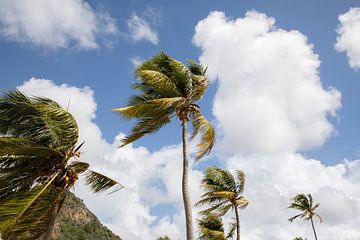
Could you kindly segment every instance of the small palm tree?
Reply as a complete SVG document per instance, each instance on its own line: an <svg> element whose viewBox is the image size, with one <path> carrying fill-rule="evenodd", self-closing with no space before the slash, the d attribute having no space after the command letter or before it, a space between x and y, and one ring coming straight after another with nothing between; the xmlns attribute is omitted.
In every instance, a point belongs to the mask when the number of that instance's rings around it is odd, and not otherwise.
<svg viewBox="0 0 360 240"><path fill-rule="evenodd" d="M322 222L322 218L319 214L315 212L315 209L319 207L320 204L318 203L314 205L313 204L313 200L311 194L306 195L304 194L299 194L292 198L292 202L288 208L291 208L296 209L301 211L303 212L288 219L291 222L297 218L300 217L304 219L305 220L310 220L314 234L316 240L317 240L317 236L314 225L313 218L315 215L320 220L320 224Z"/></svg>
<svg viewBox="0 0 360 240"><path fill-rule="evenodd" d="M164 237L160 237L155 240L172 240L167 236L162 236Z"/></svg>
<svg viewBox="0 0 360 240"><path fill-rule="evenodd" d="M208 214L214 212L219 216L223 216L231 209L233 209L235 213L236 224L237 240L240 240L240 219L238 209L244 209L249 203L247 199L242 195L244 190L245 182L245 174L240 170L236 171L235 178L229 171L214 167L208 167L206 171L205 175L202 180L203 185L202 185L206 192L202 195L202 199L196 203L197 206L201 206L206 204L210 204L210 207L200 212L203 214Z"/></svg>
<svg viewBox="0 0 360 240"><path fill-rule="evenodd" d="M199 234L199 240L226 240L226 239L224 231L223 223L220 217L215 214L210 213L206 215L204 215L198 222L200 236Z"/></svg>
<svg viewBox="0 0 360 240"><path fill-rule="evenodd" d="M196 103L202 96L208 87L209 81L205 74L206 70L200 65L193 61L189 61L187 66L162 52L143 63L135 69L135 74L140 82L133 84L133 88L141 92L131 97L127 107L114 109L114 111L119 113L122 117L129 119L138 119L130 134L122 140L123 146L132 142L146 135L157 131L176 117L180 120L182 126L183 160L182 191L186 222L186 235L188 240L194 240L193 230L192 211L188 184L189 166L189 159L188 155L186 134L188 121L191 121L193 129L192 138L200 133L200 142L197 146L196 160L210 152L214 144L215 137L215 133L213 128L209 122L202 114L199 107Z"/></svg>
<svg viewBox="0 0 360 240"><path fill-rule="evenodd" d="M80 173L85 175L86 184L95 192L100 192L119 184L115 181L99 173L89 170L89 163L76 160L80 155L79 149L83 144L78 145L78 128L74 117L55 102L47 98L34 97L30 98L18 91L10 91L0 97L0 232L5 239L36 239L43 235L45 239L50 239L56 216L59 212L70 188L74 185Z"/></svg>

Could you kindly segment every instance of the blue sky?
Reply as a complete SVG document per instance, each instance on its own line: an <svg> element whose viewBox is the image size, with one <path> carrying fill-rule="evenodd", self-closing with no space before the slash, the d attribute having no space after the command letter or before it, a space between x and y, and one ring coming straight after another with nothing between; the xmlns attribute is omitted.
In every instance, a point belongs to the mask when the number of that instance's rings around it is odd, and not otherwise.
<svg viewBox="0 0 360 240"><path fill-rule="evenodd" d="M153 1L149 4L142 1L88 1L94 9L105 9L116 21L119 32L118 36L112 37L113 42L111 48L102 46L95 50L82 51L75 48L51 50L27 43L20 43L3 39L0 44L1 58L1 89L10 89L15 87L31 77L50 79L57 83L64 83L77 86L89 86L94 90L98 105L96 121L99 125L106 139L112 140L118 131L127 131L131 124L120 119L109 110L124 105L131 92L129 85L134 79L132 74L134 67L129 59L137 56L143 59L148 58L162 50L183 61L187 59L198 59L200 50L191 43L196 23L208 15L210 11L217 10L226 12L227 16L235 18L243 16L246 11L253 9L276 18L276 25L287 30L295 29L305 34L314 46L314 51L320 55L321 62L320 73L321 79L324 86L333 86L340 90L343 94L342 100L343 108L339 111L338 118L332 121L338 133L334 136L322 147L313 151L305 152L305 154L323 159L326 163L333 164L344 159L357 157L359 153L358 135L356 130L360 115L356 106L359 86L358 73L349 67L344 53L335 52L334 45L336 38L335 29L339 23L337 18L339 14L346 12L349 8L358 6L353 1L212 1L177 2L163 1ZM127 37L128 31L126 21L135 13L141 16L150 9L156 11L157 16L148 17L154 21L153 28L158 33L159 43L155 45L148 41L142 40L135 42ZM173 132L176 126L164 130L154 138L141 140L138 144L145 144L152 149L157 149L169 141L174 142L168 133ZM216 89L215 82L207 94L205 103L202 107L211 119L211 99Z"/></svg>
<svg viewBox="0 0 360 240"><path fill-rule="evenodd" d="M218 131L217 145L210 159L220 159L218 163L227 168L242 167L252 173L248 176L258 180L260 168L253 161L264 162L263 169L272 162L275 167L279 156L284 157L284 163L298 163L306 169L318 169L324 172L324 179L339 178L339 185L348 183L348 189L354 189L359 183L358 175L352 176L351 165L359 168L360 143L359 81L360 51L357 42L360 32L360 3L346 0L320 1L253 0L241 1L168 1L164 0L144 1L99 1L65 0L63 7L52 1L17 1L0 0L0 89L12 89L18 86L30 94L50 95L64 102L70 98L70 109L81 121L85 130L94 128L94 132L83 134L94 139L89 145L102 146L99 154L89 147L89 156L96 158L94 165L120 177L126 175L120 168L112 172L111 167L122 159L118 155L125 154L127 159L145 156L151 159L173 153L177 157L180 140L179 122L174 122L153 136L146 136L124 152L117 153L115 137L130 130L132 122L122 120L110 109L123 106L132 92L130 85L133 81L134 59L144 60L163 50L179 60L195 59L208 66L212 83L200 104L203 112L211 120ZM178 196L169 190L168 179L164 172L163 178L151 176L143 178L155 183L151 187L160 191L153 196L162 203L158 204L139 196L137 185L142 181L127 182L138 207L149 215L145 216L135 214L146 230L145 236L156 236L160 230L173 229L174 237L181 237L182 224ZM250 102L249 106L240 105L247 98L236 98L237 92L233 93L226 86L233 84L244 76L243 68L245 64L256 76L243 80L243 84L256 84L248 89L254 98L264 98L275 103L267 106L276 109L269 114L280 114L274 118L259 108L259 102ZM138 239L129 222L128 230L117 227L116 223L125 220L97 207L94 201L80 189L80 194L108 226L127 239ZM244 40L247 34L252 38L251 22L247 22L237 28L234 23L238 19L250 19L269 26L262 36L272 38L263 46L251 45ZM222 118L221 112L230 106L220 105L232 99L239 100L233 113L239 127L233 132L241 135L237 143L229 132L232 122ZM335 187L324 193L324 186L330 187L331 180L323 180L313 189L314 194L325 195L340 190ZM264 239L254 226L258 223L254 220L246 226L249 239ZM349 190L345 193L354 208L359 209L359 193ZM293 191L283 192L278 183L279 179L274 177L273 187L279 191L279 201L284 201ZM254 48L254 53L243 51L230 40L242 30L244 36L236 36L240 45L244 41L244 47ZM200 179L202 168L214 161L204 161L194 167L194 179ZM274 125L275 119L285 119L284 124L267 129L266 121ZM225 28L232 32L227 39L215 34ZM294 66L281 61L281 54L295 60ZM251 141L258 136L270 139L269 147L261 145L267 141ZM339 15L347 13L351 8L355 9L351 14L340 24ZM261 55L265 59L274 57L274 67L272 61L257 62L256 57ZM163 171L166 164L159 159L155 170ZM112 156L115 160L102 167L101 160ZM270 73L266 87L262 87L264 73ZM265 120L258 126L246 122L257 121L256 116ZM347 234L347 239L359 239L360 233ZM359 219L355 216L347 226L350 230ZM302 61L313 61L312 66L302 67ZM337 40L342 25L344 40ZM273 37L278 35L293 42L287 42ZM345 210L350 205L345 201L340 204ZM228 145L238 147L236 151L226 149ZM47 85L38 79L46 79L52 81ZM213 10L224 15L224 19L218 14L210 15ZM220 25L213 26L208 23L211 19ZM337 231L330 223L328 232ZM293 93L300 97L290 98L287 93ZM271 140L282 142L272 147ZM299 112L310 116L297 118ZM250 196L257 200L256 193L249 192ZM225 109L212 108L214 103ZM249 210L248 215L256 214L256 210ZM271 224L264 224L263 229L271 228ZM249 141L248 145L245 134L250 132ZM352 180L342 178L350 173ZM309 82L302 76L312 76ZM288 47L288 51L282 49L281 44ZM334 175L332 165L339 173ZM283 169L284 173L290 173L290 169ZM130 166L128 172L138 166ZM280 70L272 73L271 68ZM76 15L69 15L72 9ZM199 24L200 20L204 23L202 28ZM281 76L279 82L274 76ZM302 80L306 87L302 90ZM275 135L269 137L264 132ZM301 226L292 230L302 230ZM298 111L294 110L296 106L300 106ZM284 69L278 68L284 63ZM83 101L79 96L87 97ZM168 168L175 170L175 165ZM297 102L299 98L306 100ZM298 48L301 53L295 53Z"/></svg>

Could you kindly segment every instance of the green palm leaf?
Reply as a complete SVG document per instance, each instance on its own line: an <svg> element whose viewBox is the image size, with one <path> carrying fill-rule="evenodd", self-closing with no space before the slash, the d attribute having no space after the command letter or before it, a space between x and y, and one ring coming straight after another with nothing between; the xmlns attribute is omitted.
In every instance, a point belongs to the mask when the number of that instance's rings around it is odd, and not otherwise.
<svg viewBox="0 0 360 240"><path fill-rule="evenodd" d="M199 144L197 146L196 160L198 160L204 156L205 154L209 154L214 145L215 141L215 132L212 126L208 120L203 116L199 110L195 110L191 115L191 119L193 128L193 132L191 138L193 138L198 134L200 133L201 135Z"/></svg>
<svg viewBox="0 0 360 240"><path fill-rule="evenodd" d="M174 82L171 81L168 76L167 77L164 73L154 70L140 70L136 71L136 76L140 79L146 84L154 87L154 90L160 94L165 97L172 97L181 96L181 94L178 90L177 87Z"/></svg>
<svg viewBox="0 0 360 240"><path fill-rule="evenodd" d="M5 239L34 239L44 232L47 226L49 220L50 210L57 199L62 190L55 187L53 183L59 173L57 173L45 184L37 186L29 191L16 193L10 198L8 198L0 203L0 231Z"/></svg>
<svg viewBox="0 0 360 240"><path fill-rule="evenodd" d="M112 193L121 189L123 186L116 181L104 175L97 172L91 170L87 170L85 174L85 179L86 183L91 189L94 193L99 193L107 190L115 186L117 186L117 188L110 193Z"/></svg>

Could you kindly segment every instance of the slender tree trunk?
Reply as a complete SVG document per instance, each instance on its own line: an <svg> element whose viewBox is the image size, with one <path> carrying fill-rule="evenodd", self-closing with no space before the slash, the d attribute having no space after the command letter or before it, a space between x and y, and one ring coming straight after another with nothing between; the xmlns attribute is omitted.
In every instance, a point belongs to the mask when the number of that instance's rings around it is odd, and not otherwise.
<svg viewBox="0 0 360 240"><path fill-rule="evenodd" d="M192 213L190 197L189 188L189 160L187 147L186 134L186 119L182 119L182 131L183 153L183 167L182 184L182 188L183 202L185 211L186 227L186 234L187 240L194 240L193 230L193 226Z"/></svg>
<svg viewBox="0 0 360 240"><path fill-rule="evenodd" d="M317 236L314 225L312 216L311 218L310 218L313 231L314 232L315 240L317 240Z"/></svg>
<svg viewBox="0 0 360 240"><path fill-rule="evenodd" d="M236 205L234 206L236 218L236 224L237 238L235 239L240 240L240 222L238 210L237 206Z"/></svg>
<svg viewBox="0 0 360 240"><path fill-rule="evenodd" d="M54 205L51 210L51 215L49 224L46 232L43 238L43 240L50 240L55 224L56 219L60 211L65 200L67 196L68 192L66 190L62 192L61 192L56 201Z"/></svg>
<svg viewBox="0 0 360 240"><path fill-rule="evenodd" d="M59 201L57 201L54 205L51 210L51 216L49 224L46 232L43 238L43 240L49 240L51 239L51 235L53 231L55 223L55 222L59 208Z"/></svg>

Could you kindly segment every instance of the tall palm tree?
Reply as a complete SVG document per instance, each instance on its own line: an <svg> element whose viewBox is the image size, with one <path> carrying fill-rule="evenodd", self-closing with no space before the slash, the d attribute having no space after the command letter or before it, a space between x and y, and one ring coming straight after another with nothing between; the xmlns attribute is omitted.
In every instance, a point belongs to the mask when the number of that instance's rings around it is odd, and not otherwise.
<svg viewBox="0 0 360 240"><path fill-rule="evenodd" d="M314 205L313 204L313 200L311 194L306 195L304 194L299 194L292 198L292 202L288 208L291 208L296 209L301 211L301 213L292 217L288 219L291 222L297 218L300 217L304 219L305 220L310 220L314 235L316 240L317 240L317 236L314 225L313 218L315 216L319 218L321 224L322 220L322 219L319 214L315 212L315 209L319 207L320 204L318 203Z"/></svg>
<svg viewBox="0 0 360 240"><path fill-rule="evenodd" d="M119 113L122 117L129 119L138 119L130 134L122 140L122 146L130 143L138 139L147 134L154 133L169 122L172 118L177 117L180 121L182 125L183 159L182 191L186 222L186 235L188 240L194 240L191 203L188 185L189 165L189 160L186 134L188 121L191 121L193 129L192 138L200 133L200 142L197 146L196 160L210 152L214 144L215 134L214 130L209 122L202 114L199 107L196 103L202 96L208 87L209 81L205 74L206 70L200 65L193 61L189 61L187 66L162 52L143 63L135 69L135 74L139 81L133 84L133 88L141 93L131 96L127 107L114 109L114 111Z"/></svg>
<svg viewBox="0 0 360 240"><path fill-rule="evenodd" d="M215 214L209 213L210 214L203 215L203 216L198 222L200 236L199 234L199 240L226 240L223 224L223 223L220 217Z"/></svg>
<svg viewBox="0 0 360 240"><path fill-rule="evenodd" d="M28 97L19 91L10 91L0 96L0 233L4 239L35 239L43 236L45 240L50 238L56 215L58 214L70 188L75 184L79 174L83 174L87 185L96 193L106 190L116 185L121 186L115 181L97 172L89 170L89 163L76 160L80 155L79 149L83 144L78 145L78 128L75 120L72 115L55 102L47 98L35 97Z"/></svg>
<svg viewBox="0 0 360 240"><path fill-rule="evenodd" d="M240 221L238 209L244 209L250 202L242 195L244 190L245 182L245 175L243 171L237 170L234 177L229 171L219 168L214 167L210 167L206 169L205 175L202 180L202 185L206 192L202 196L201 200L196 203L197 206L201 206L206 204L210 204L210 207L200 212L203 214L214 212L219 216L223 216L231 209L233 209L235 213L236 225L237 240L240 240Z"/></svg>

